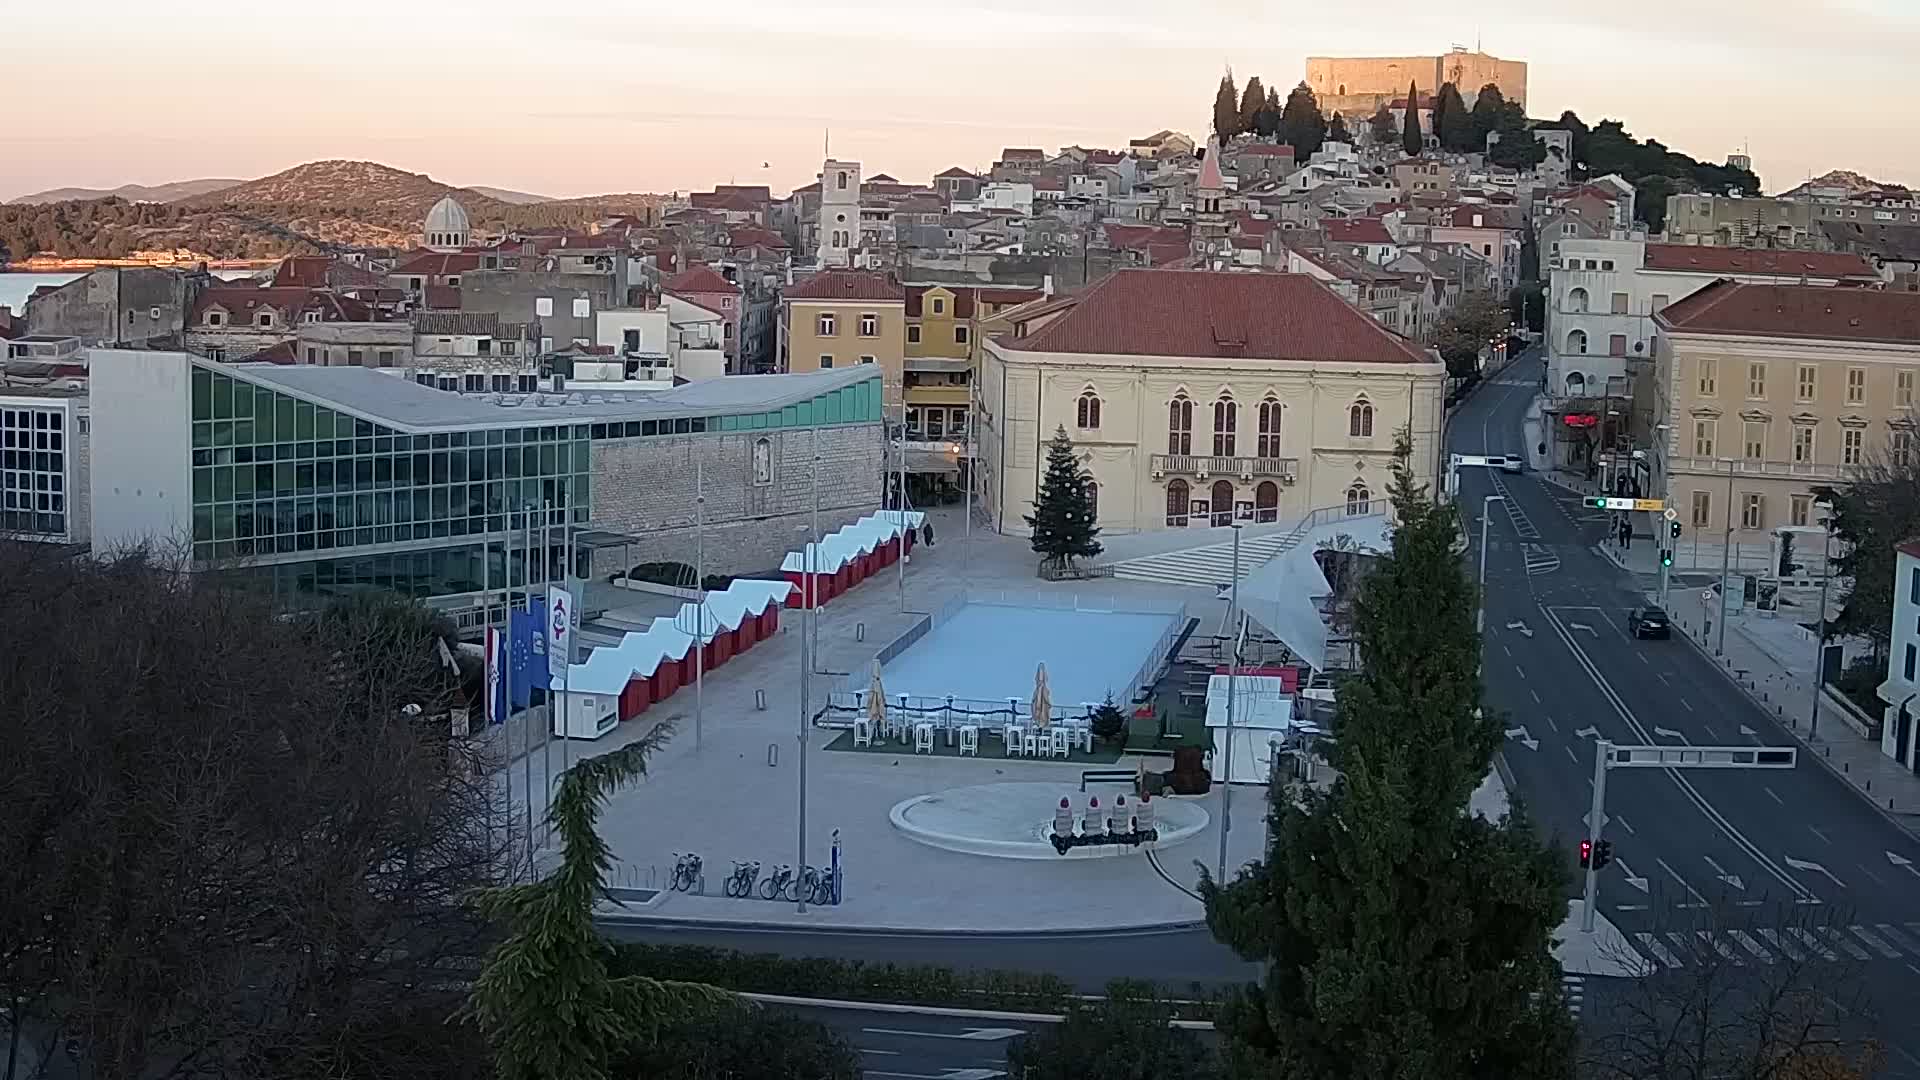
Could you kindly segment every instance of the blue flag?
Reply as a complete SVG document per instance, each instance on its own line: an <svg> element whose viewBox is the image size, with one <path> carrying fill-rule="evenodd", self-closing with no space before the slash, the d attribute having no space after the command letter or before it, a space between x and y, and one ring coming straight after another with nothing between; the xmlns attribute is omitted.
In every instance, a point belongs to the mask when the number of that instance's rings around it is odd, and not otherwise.
<svg viewBox="0 0 1920 1080"><path fill-rule="evenodd" d="M514 708L523 708L530 705L532 688L549 689L549 681L543 624L544 607L533 612L513 611L509 614L511 687Z"/></svg>

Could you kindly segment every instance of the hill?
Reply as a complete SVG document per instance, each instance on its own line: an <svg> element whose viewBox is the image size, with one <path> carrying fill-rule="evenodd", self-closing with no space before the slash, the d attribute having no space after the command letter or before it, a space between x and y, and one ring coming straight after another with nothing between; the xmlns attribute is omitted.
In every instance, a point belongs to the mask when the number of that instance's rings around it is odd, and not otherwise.
<svg viewBox="0 0 1920 1080"><path fill-rule="evenodd" d="M1908 190L1904 185L1876 181L1860 173L1849 170L1833 170L1780 193L1781 197L1801 197L1823 189L1837 189L1845 191L1849 197L1858 197L1879 192L1904 193Z"/></svg>
<svg viewBox="0 0 1920 1080"><path fill-rule="evenodd" d="M456 188L417 174L372 162L331 160L306 164L264 177L162 204L134 203L119 199L0 206L0 258L22 259L38 251L74 258L118 257L133 251L180 250L210 258L262 258L341 249L407 249L418 242L421 224L430 206L450 194L466 208L477 233L556 228L580 229L605 216L639 211L660 201L659 195L627 194L516 204L471 188Z"/></svg>
<svg viewBox="0 0 1920 1080"><path fill-rule="evenodd" d="M205 178L150 186L129 184L112 189L58 188L22 196L7 201L5 205L25 205L118 198L130 202L164 203L208 193L243 183L239 179Z"/></svg>
<svg viewBox="0 0 1920 1080"><path fill-rule="evenodd" d="M528 205L556 201L551 197L486 186L474 185L467 189L508 204L517 205Z"/></svg>

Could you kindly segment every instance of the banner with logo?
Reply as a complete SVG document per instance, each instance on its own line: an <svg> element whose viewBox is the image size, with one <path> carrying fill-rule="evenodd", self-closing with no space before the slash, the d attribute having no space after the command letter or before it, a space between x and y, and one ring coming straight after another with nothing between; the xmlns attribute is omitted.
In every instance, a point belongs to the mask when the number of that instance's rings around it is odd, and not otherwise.
<svg viewBox="0 0 1920 1080"><path fill-rule="evenodd" d="M544 628L547 638L547 662L549 675L564 677L572 659L572 632L575 614L573 597L569 590L549 585L547 597L547 620Z"/></svg>

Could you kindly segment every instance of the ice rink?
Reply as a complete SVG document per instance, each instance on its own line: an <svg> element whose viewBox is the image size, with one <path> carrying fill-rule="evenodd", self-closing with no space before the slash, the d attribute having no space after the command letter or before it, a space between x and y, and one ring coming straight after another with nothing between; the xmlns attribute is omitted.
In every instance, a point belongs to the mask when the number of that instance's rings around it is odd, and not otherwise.
<svg viewBox="0 0 1920 1080"><path fill-rule="evenodd" d="M1108 695L1124 706L1137 688L1129 686L1158 644L1178 627L1173 614L1039 608L970 602L882 668L886 697L897 702L900 695L998 702L1016 699L1024 703L1032 697L1036 665L1046 663L1053 707L1061 713L1078 713L1082 704L1099 705Z"/></svg>

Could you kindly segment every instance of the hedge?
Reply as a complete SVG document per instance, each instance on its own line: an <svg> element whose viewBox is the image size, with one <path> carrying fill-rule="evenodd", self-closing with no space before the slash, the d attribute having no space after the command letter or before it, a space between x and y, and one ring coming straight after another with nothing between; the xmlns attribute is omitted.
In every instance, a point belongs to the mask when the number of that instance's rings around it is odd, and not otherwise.
<svg viewBox="0 0 1920 1080"><path fill-rule="evenodd" d="M748 953L706 946L622 942L611 944L610 973L616 976L642 973L653 978L703 983L738 992L863 1001L1060 1014L1080 996L1066 980L1052 974L1005 970L962 970L932 965L877 964L826 957L798 958L768 953ZM1164 988L1135 983L1136 990L1152 993L1173 1004L1182 1018L1211 1018L1221 998L1195 985L1182 1001Z"/></svg>

